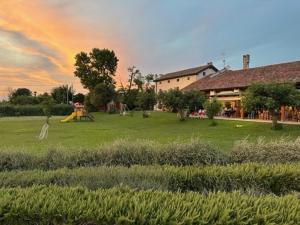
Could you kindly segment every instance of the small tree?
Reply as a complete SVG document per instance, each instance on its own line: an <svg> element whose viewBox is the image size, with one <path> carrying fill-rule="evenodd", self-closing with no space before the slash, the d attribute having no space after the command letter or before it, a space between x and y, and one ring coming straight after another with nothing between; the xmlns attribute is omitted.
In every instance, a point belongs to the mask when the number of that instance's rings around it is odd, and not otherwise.
<svg viewBox="0 0 300 225"><path fill-rule="evenodd" d="M110 101L114 100L114 99L116 95L115 86L111 84L100 83L91 91L90 96L90 102L96 107L101 106L99 105L104 105L106 106Z"/></svg>
<svg viewBox="0 0 300 225"><path fill-rule="evenodd" d="M74 95L73 98L73 103L79 102L80 103L84 103L85 97L85 95L81 93L78 93Z"/></svg>
<svg viewBox="0 0 300 225"><path fill-rule="evenodd" d="M216 122L214 121L214 117L220 112L222 108L222 104L215 98L206 101L204 105L205 111L206 109L206 114L209 120L211 120L211 125L214 126L216 125Z"/></svg>
<svg viewBox="0 0 300 225"><path fill-rule="evenodd" d="M171 89L171 90L164 92L160 92L158 96L158 101L160 102L166 107L170 110L174 112L177 112L181 121L185 120L186 115L186 111L189 109L192 110L197 109L202 107L205 100L204 96L201 92L191 91L187 92L183 92L177 89Z"/></svg>
<svg viewBox="0 0 300 225"><path fill-rule="evenodd" d="M52 89L51 94L51 95L53 99L56 103L61 104L63 103L68 104L74 94L74 91L70 86L66 85L61 85L63 86L56 87Z"/></svg>
<svg viewBox="0 0 300 225"><path fill-rule="evenodd" d="M185 92L185 97L187 102L188 108L191 111L195 111L203 107L204 104L206 99L204 94L202 92L198 91L187 91L189 92Z"/></svg>
<svg viewBox="0 0 300 225"><path fill-rule="evenodd" d="M272 129L277 129L282 127L278 125L278 121L279 111L281 106L297 106L300 98L299 93L296 88L294 84L281 84L271 83L267 84L260 83L254 84L249 87L245 93L243 99L243 104L246 110L267 110L272 117Z"/></svg>
<svg viewBox="0 0 300 225"><path fill-rule="evenodd" d="M155 92L153 88L148 88L144 91L140 92L138 98L138 102L140 107L143 111L143 117L145 118L149 116L147 113L147 110L153 110L153 108L156 103L156 96Z"/></svg>

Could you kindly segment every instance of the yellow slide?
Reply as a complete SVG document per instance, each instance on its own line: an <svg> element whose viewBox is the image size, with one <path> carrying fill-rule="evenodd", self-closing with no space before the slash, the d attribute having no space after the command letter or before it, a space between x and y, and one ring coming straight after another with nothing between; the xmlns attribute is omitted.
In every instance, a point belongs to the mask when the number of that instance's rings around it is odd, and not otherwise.
<svg viewBox="0 0 300 225"><path fill-rule="evenodd" d="M73 113L65 118L66 119L61 120L61 122L67 122L73 120L76 116L77 118L77 112L73 112Z"/></svg>

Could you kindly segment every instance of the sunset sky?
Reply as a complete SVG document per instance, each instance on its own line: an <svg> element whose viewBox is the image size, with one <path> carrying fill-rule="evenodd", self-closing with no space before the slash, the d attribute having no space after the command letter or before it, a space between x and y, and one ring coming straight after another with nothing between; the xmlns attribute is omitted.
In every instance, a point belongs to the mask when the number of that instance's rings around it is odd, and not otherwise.
<svg viewBox="0 0 300 225"><path fill-rule="evenodd" d="M113 49L120 60L116 80L125 83L127 79L127 67L135 65L144 73L164 73L205 64L211 60L217 67L222 68L222 52L228 65L235 69L241 68L242 54L248 53L252 56L250 66L255 66L300 60L300 1L293 0L148 0L0 0L0 96L5 96L9 88L27 87L38 92L49 91L55 86L63 84L73 84L77 91L83 91L78 79L73 76L74 55L81 51L89 51L92 47Z"/></svg>

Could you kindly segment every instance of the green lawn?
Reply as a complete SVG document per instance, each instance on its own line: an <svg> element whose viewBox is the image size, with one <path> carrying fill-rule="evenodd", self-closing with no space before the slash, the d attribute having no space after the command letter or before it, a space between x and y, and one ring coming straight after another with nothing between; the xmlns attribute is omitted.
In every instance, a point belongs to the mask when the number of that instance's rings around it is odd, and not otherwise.
<svg viewBox="0 0 300 225"><path fill-rule="evenodd" d="M263 136L269 139L277 139L285 135L294 139L300 135L300 126L285 126L283 131L274 131L270 129L270 124L230 121L218 121L218 126L210 128L208 120L190 120L183 122L178 121L175 114L154 112L149 119L143 119L140 113L135 113L133 117L115 115L111 115L100 113L95 113L96 122L79 122L59 123L60 117L51 118L48 140L39 141L37 138L45 118L41 117L0 118L0 149L17 149L34 152L42 151L50 147L54 147L61 146L76 150L82 147L96 147L100 144L110 142L120 138L133 139L149 139L164 143L176 140L183 141L193 138L199 138L205 141L210 142L218 146L225 151L229 151L235 141L248 137L253 140L258 137ZM243 128L234 128L238 124L242 124Z"/></svg>

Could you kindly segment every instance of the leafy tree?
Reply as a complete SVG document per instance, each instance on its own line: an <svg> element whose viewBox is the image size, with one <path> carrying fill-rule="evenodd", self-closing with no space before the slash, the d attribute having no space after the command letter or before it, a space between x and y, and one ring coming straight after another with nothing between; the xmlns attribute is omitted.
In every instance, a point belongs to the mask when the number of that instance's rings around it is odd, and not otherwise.
<svg viewBox="0 0 300 225"><path fill-rule="evenodd" d="M10 103L14 105L35 105L40 103L39 99L33 96L16 96L18 97L11 98Z"/></svg>
<svg viewBox="0 0 300 225"><path fill-rule="evenodd" d="M63 86L56 87L51 91L51 95L54 101L59 104L63 103L67 103L68 104L74 94L74 91L70 86L66 85L61 85Z"/></svg>
<svg viewBox="0 0 300 225"><path fill-rule="evenodd" d="M97 111L97 107L94 106L91 102L91 93L88 93L85 97L84 101L84 105L88 112L95 112Z"/></svg>
<svg viewBox="0 0 300 225"><path fill-rule="evenodd" d="M205 98L203 93L202 92L192 91L183 92L177 89L173 89L163 92L159 92L157 98L159 102L170 110L174 112L177 112L181 121L185 120L186 112L188 110L194 110L203 107L203 103L205 102Z"/></svg>
<svg viewBox="0 0 300 225"><path fill-rule="evenodd" d="M31 99L26 98L32 96L32 91L26 88L19 88L15 90L11 90L8 97L9 97L9 102L13 104L21 104L23 105L28 104L28 100L30 103Z"/></svg>
<svg viewBox="0 0 300 225"><path fill-rule="evenodd" d="M83 104L85 99L85 95L81 93L78 93L74 95L73 98L73 103L74 103L78 102Z"/></svg>
<svg viewBox="0 0 300 225"><path fill-rule="evenodd" d="M185 111L187 108L187 103L183 92L177 89L170 89L170 90L163 92L161 92L159 96L158 96L163 105L173 112L177 112L181 121L185 120Z"/></svg>
<svg viewBox="0 0 300 225"><path fill-rule="evenodd" d="M32 94L31 90L30 90L26 88L19 88L17 89L12 91L12 93L10 93L10 97L12 98L20 96L32 96Z"/></svg>
<svg viewBox="0 0 300 225"><path fill-rule="evenodd" d="M139 106L143 111L143 116L144 118L148 117L147 110L153 110L154 106L156 103L156 97L155 90L152 88L147 88L146 90L139 93L138 100Z"/></svg>
<svg viewBox="0 0 300 225"><path fill-rule="evenodd" d="M222 108L222 104L215 98L214 98L210 100L207 100L204 105L205 111L206 109L206 114L209 120L210 119L211 121L211 125L214 126L216 125L216 122L214 121L214 117L220 112Z"/></svg>
<svg viewBox="0 0 300 225"><path fill-rule="evenodd" d="M99 83L90 93L90 102L96 107L103 105L107 105L110 101L114 100L114 99L116 96L115 86L113 84Z"/></svg>
<svg viewBox="0 0 300 225"><path fill-rule="evenodd" d="M114 78L117 68L118 60L114 52L107 49L101 49L95 48L89 53L82 52L76 55L75 71L74 73L76 77L79 77L84 88L91 90L95 88L97 84L101 83L110 84L115 84Z"/></svg>
<svg viewBox="0 0 300 225"><path fill-rule="evenodd" d="M244 106L247 111L254 110L268 110L272 118L272 129L277 129L282 127L278 125L278 121L279 111L281 106L296 106L300 100L299 92L297 90L294 84L282 84L270 83L266 84L262 83L257 83L259 84L254 84L249 87L245 93L242 100Z"/></svg>
<svg viewBox="0 0 300 225"><path fill-rule="evenodd" d="M202 108L203 108L203 104L204 104L206 100L205 96L202 92L198 91L187 91L189 92L185 92L185 97L187 102L188 108L190 111L194 111L199 109Z"/></svg>
<svg viewBox="0 0 300 225"><path fill-rule="evenodd" d="M131 110L132 110L138 107L138 103L139 91L138 89L133 89L130 91L129 92L126 88L125 92L127 93L123 94L123 100L122 102L127 105L128 109Z"/></svg>

